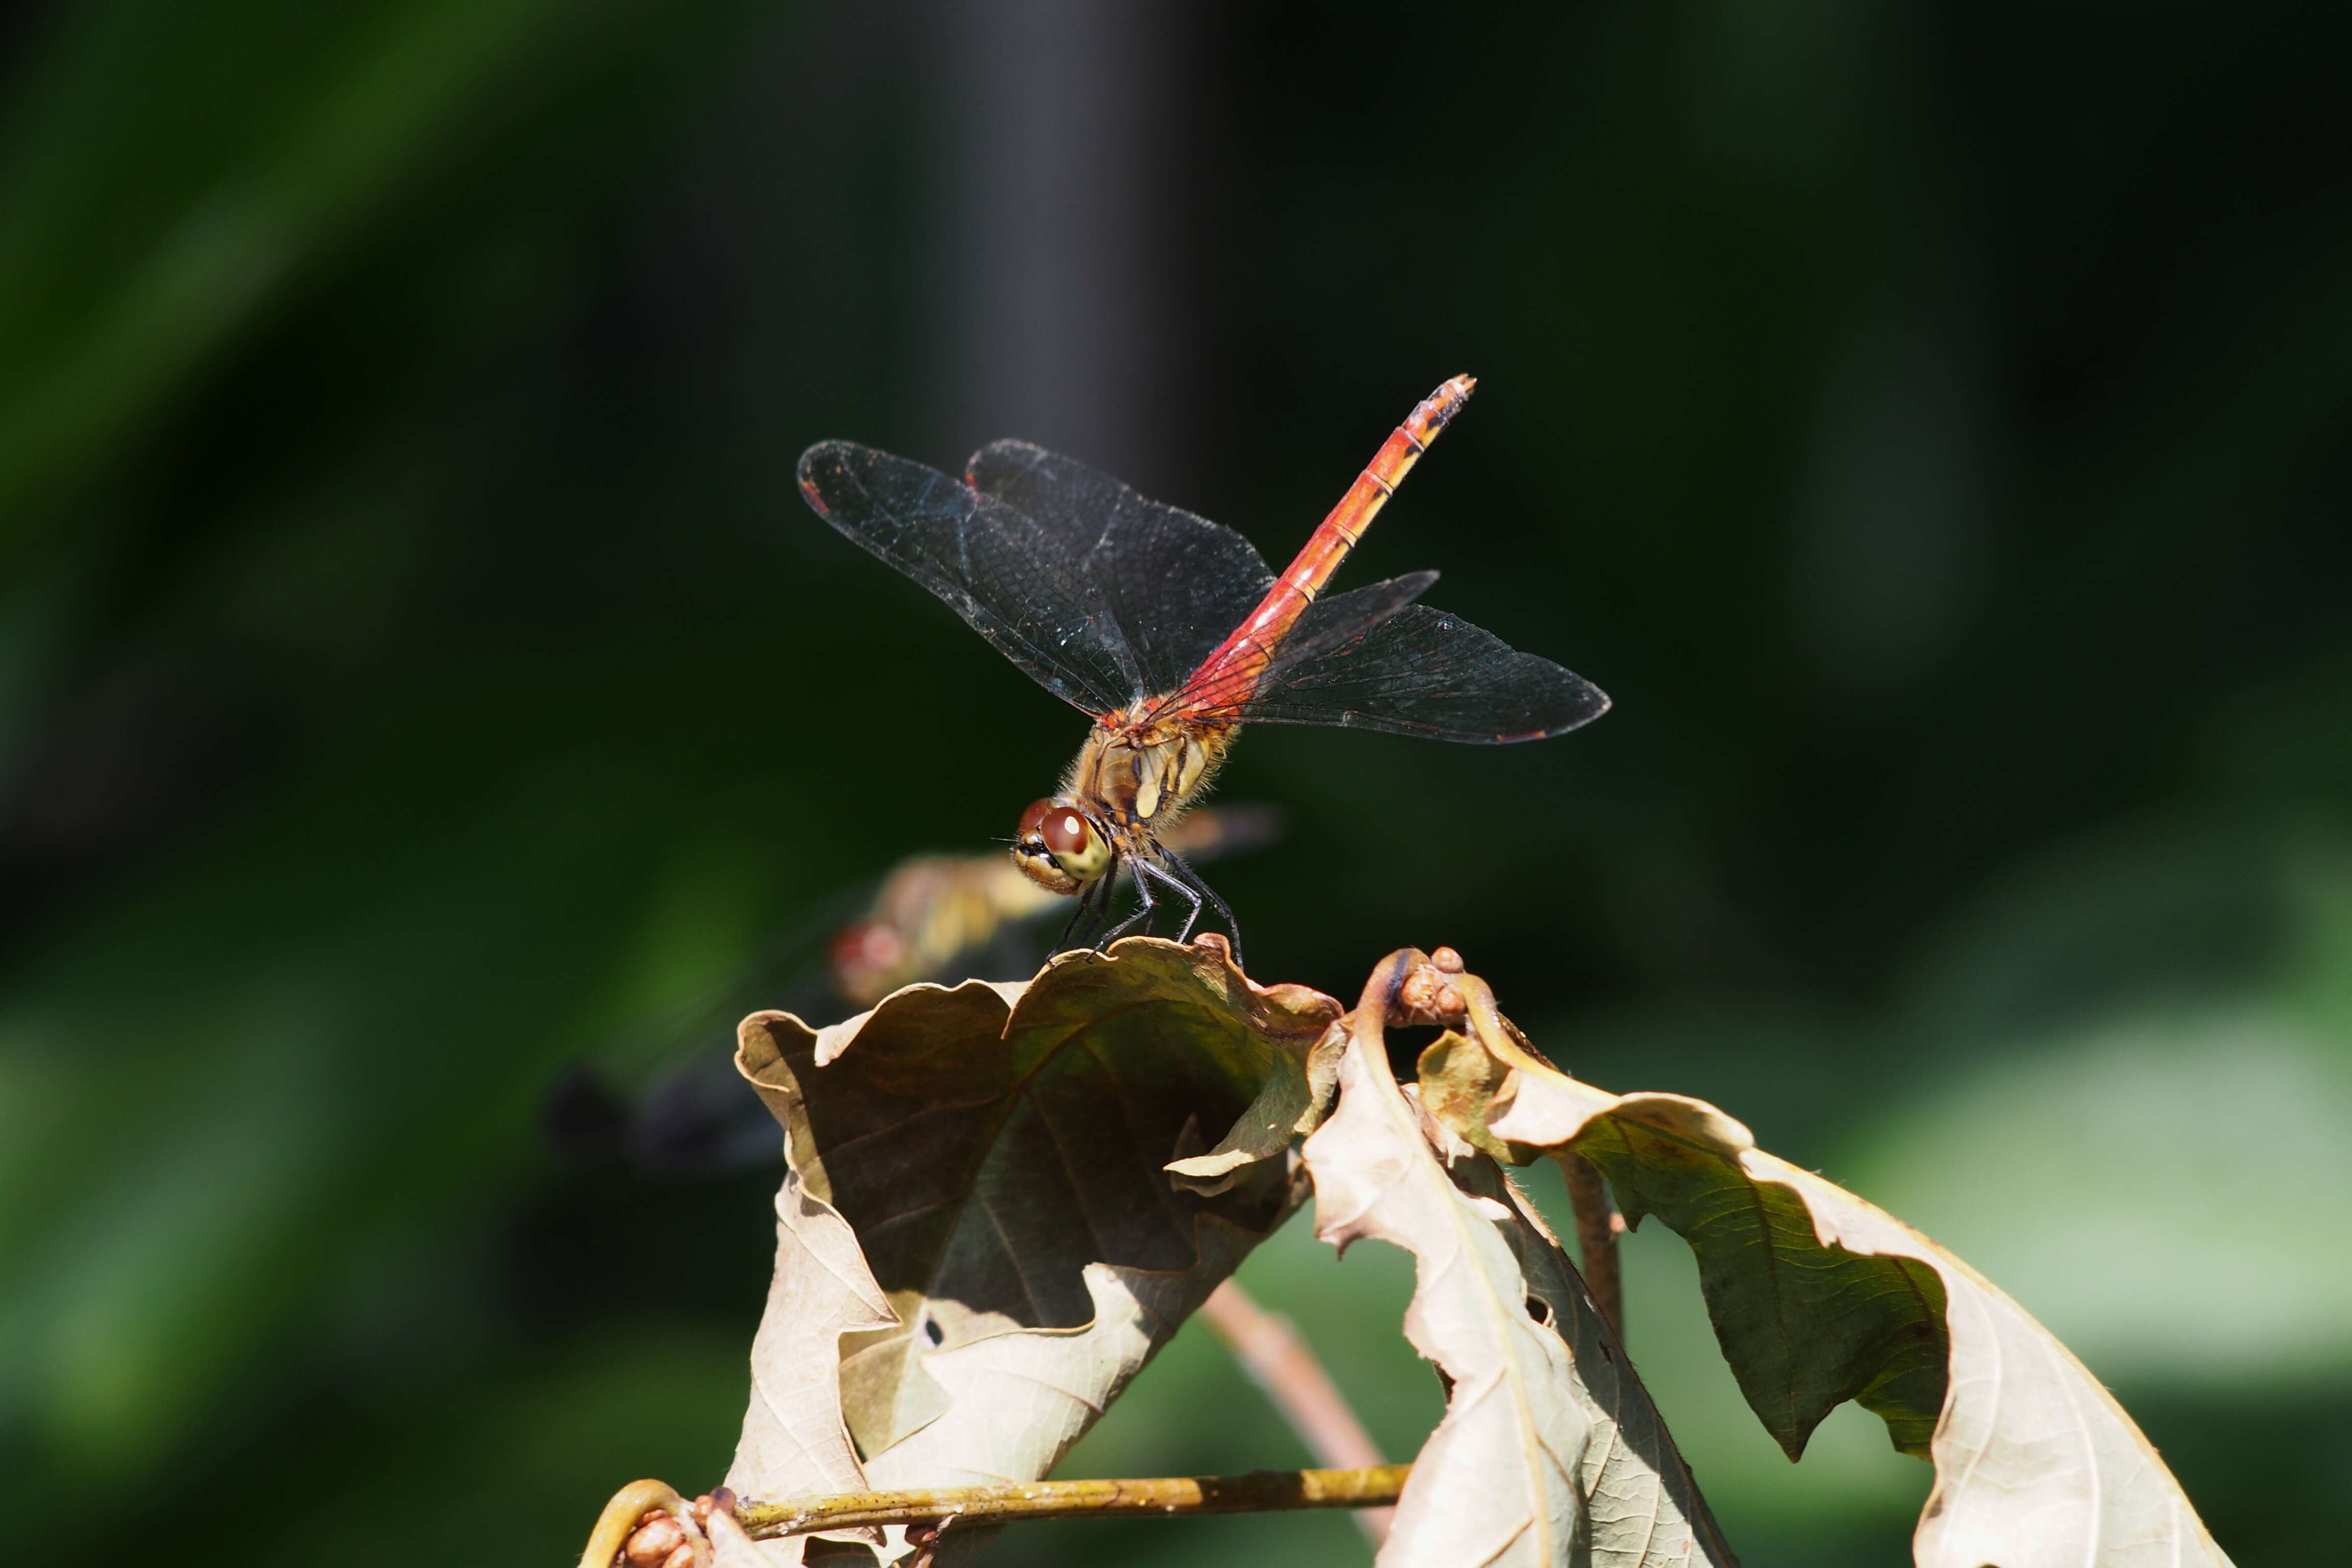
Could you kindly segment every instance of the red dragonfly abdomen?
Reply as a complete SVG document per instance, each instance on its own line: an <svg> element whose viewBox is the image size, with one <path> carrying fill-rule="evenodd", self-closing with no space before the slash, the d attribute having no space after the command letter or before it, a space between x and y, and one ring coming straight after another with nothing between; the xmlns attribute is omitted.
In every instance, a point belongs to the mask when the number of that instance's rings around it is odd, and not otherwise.
<svg viewBox="0 0 2352 1568"><path fill-rule="evenodd" d="M1307 608L1415 463L1471 395L1475 380L1464 374L1449 380L1421 403L1390 437L1251 614L1202 661L1183 688L1183 697L1196 701L1210 695L1227 704L1245 700L1279 644Z"/></svg>

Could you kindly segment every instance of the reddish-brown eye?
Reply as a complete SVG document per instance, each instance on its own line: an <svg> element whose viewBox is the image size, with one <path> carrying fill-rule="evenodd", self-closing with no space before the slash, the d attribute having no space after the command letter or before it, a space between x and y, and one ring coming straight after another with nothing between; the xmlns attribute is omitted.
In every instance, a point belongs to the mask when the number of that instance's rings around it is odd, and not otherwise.
<svg viewBox="0 0 2352 1568"><path fill-rule="evenodd" d="M1071 895L1108 873L1116 856L1106 834L1066 800L1048 799L1034 802L1022 816L1013 859L1024 874L1055 892Z"/></svg>
<svg viewBox="0 0 2352 1568"><path fill-rule="evenodd" d="M1045 814L1040 825L1040 833L1049 850L1059 856L1076 856L1084 854L1092 839L1092 829L1086 818L1076 810L1067 807L1057 807Z"/></svg>

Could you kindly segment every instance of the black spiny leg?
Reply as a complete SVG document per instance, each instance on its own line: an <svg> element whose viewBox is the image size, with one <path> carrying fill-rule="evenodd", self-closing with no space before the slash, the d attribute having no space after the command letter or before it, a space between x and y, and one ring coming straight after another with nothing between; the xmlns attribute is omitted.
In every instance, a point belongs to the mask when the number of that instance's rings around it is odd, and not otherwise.
<svg viewBox="0 0 2352 1568"><path fill-rule="evenodd" d="M1132 858L1129 863L1135 872L1135 887L1141 899L1141 904L1138 910L1101 935L1094 944L1098 950L1106 950L1111 942L1139 922L1150 920L1156 907L1149 883L1144 874L1145 861ZM1103 879L1107 884L1115 879L1108 877Z"/></svg>
<svg viewBox="0 0 2352 1568"><path fill-rule="evenodd" d="M1200 892L1161 868L1139 859L1135 862L1139 884L1146 875L1159 879L1190 901L1190 909L1175 940L1180 943L1186 942L1202 911L1202 905Z"/></svg>
<svg viewBox="0 0 2352 1568"><path fill-rule="evenodd" d="M1228 927L1234 963L1236 968L1243 968L1242 949L1237 922L1230 909L1211 886L1180 856L1171 851L1163 851L1177 873L1191 889L1204 897ZM1195 911L1197 917L1198 906L1196 901Z"/></svg>
<svg viewBox="0 0 2352 1568"><path fill-rule="evenodd" d="M1116 879L1115 872L1086 887L1077 897L1077 906L1057 942L1055 952L1071 951L1073 935L1085 924L1091 926L1088 917L1092 916L1098 921L1104 912L1095 907L1098 904L1107 904L1108 890Z"/></svg>

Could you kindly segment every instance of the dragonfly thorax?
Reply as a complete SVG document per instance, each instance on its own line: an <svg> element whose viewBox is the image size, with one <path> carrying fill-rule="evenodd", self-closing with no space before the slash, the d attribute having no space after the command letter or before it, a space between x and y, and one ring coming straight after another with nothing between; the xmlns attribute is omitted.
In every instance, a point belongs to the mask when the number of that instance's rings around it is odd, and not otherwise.
<svg viewBox="0 0 2352 1568"><path fill-rule="evenodd" d="M1228 747L1233 731L1231 728L1118 714L1098 723L1073 765L1064 794L1105 820L1122 845L1171 825L1205 788Z"/></svg>

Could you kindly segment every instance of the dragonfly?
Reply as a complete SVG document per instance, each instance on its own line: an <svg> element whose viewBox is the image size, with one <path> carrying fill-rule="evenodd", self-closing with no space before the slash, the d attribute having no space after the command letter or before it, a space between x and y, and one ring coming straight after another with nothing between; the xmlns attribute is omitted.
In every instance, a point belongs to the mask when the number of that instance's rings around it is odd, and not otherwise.
<svg viewBox="0 0 2352 1568"><path fill-rule="evenodd" d="M802 455L797 479L807 503L837 531L937 595L1024 673L1092 718L1092 728L1057 790L1025 809L1013 842L1013 862L1038 888L1079 900L1060 942L1066 949L1082 928L1097 948L1153 917L1162 893L1188 907L1178 941L1188 939L1206 900L1240 943L1232 910L1167 842L1171 828L1204 793L1244 723L1285 723L1350 728L1470 743L1509 743L1563 734L1605 713L1610 700L1584 678L1418 601L1438 576L1426 570L1328 595L1323 589L1399 485L1469 398L1476 383L1466 374L1444 382L1392 432L1279 577L1240 532L1139 494L1114 477L1023 441L996 441L972 456L961 479L848 441L822 441ZM1140 907L1112 925L1112 895L1120 868L1130 872Z"/></svg>

